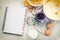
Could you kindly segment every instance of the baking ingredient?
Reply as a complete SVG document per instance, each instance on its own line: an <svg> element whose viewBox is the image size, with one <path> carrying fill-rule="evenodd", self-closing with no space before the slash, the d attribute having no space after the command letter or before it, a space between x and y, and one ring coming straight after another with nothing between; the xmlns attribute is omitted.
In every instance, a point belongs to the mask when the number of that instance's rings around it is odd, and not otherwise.
<svg viewBox="0 0 60 40"><path fill-rule="evenodd" d="M50 36L51 34L51 30L49 29L48 28L45 32L46 37L47 36Z"/></svg>
<svg viewBox="0 0 60 40"><path fill-rule="evenodd" d="M53 0L46 0L46 3L48 3L52 1Z"/></svg>
<svg viewBox="0 0 60 40"><path fill-rule="evenodd" d="M39 21L43 20L45 17L46 16L42 13L38 13L37 15L36 13L36 20Z"/></svg>
<svg viewBox="0 0 60 40"><path fill-rule="evenodd" d="M38 36L38 31L36 29L32 28L28 31L28 36L33 39L36 39Z"/></svg>
<svg viewBox="0 0 60 40"><path fill-rule="evenodd" d="M46 0L46 3L52 2L56 4L55 5L56 7L60 7L60 0Z"/></svg>
<svg viewBox="0 0 60 40"><path fill-rule="evenodd" d="M24 0L24 4L23 2L24 6L28 6L30 4L26 1L28 0Z"/></svg>
<svg viewBox="0 0 60 40"><path fill-rule="evenodd" d="M28 0L25 0L23 4L24 4L24 7L25 5L28 9L30 13L32 11L34 7L30 5L27 1Z"/></svg>
<svg viewBox="0 0 60 40"><path fill-rule="evenodd" d="M53 0L53 2L54 2L56 7L60 7L60 0Z"/></svg>
<svg viewBox="0 0 60 40"><path fill-rule="evenodd" d="M49 29L53 27L53 23L52 22L48 22L46 25L47 29Z"/></svg>
<svg viewBox="0 0 60 40"><path fill-rule="evenodd" d="M35 5L37 5L42 3L42 0L29 0L30 2L31 3Z"/></svg>
<svg viewBox="0 0 60 40"><path fill-rule="evenodd" d="M23 4L25 4L23 5L29 8L33 8L34 7L30 5L27 1L28 0L25 0Z"/></svg>
<svg viewBox="0 0 60 40"><path fill-rule="evenodd" d="M28 8L29 12L32 12L33 8Z"/></svg>
<svg viewBox="0 0 60 40"><path fill-rule="evenodd" d="M46 36L50 36L51 34L51 28L53 27L53 23L52 22L48 22L46 25L47 29L46 28L45 34Z"/></svg>
<svg viewBox="0 0 60 40"><path fill-rule="evenodd" d="M58 12L56 12L55 15L58 15Z"/></svg>

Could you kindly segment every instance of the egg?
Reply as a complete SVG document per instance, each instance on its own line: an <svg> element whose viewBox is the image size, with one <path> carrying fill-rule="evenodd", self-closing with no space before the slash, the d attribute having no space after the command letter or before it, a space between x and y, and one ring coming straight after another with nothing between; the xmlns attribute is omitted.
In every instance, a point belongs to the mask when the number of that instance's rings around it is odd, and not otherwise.
<svg viewBox="0 0 60 40"><path fill-rule="evenodd" d="M53 27L53 23L52 22L48 22L46 25L47 29L49 29Z"/></svg>
<svg viewBox="0 0 60 40"><path fill-rule="evenodd" d="M53 0L46 0L46 3L48 3L52 1Z"/></svg>
<svg viewBox="0 0 60 40"><path fill-rule="evenodd" d="M47 36L50 36L51 34L51 30L49 29L48 28L45 32L46 37Z"/></svg>

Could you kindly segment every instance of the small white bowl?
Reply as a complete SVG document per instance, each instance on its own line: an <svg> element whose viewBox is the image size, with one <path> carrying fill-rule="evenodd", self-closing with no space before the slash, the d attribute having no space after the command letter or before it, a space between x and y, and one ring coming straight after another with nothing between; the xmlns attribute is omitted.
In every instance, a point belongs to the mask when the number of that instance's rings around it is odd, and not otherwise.
<svg viewBox="0 0 60 40"><path fill-rule="evenodd" d="M30 29L29 28L28 35L29 37L34 40L35 39L38 37L38 31L34 28ZM33 26L32 25L32 27L33 27Z"/></svg>
<svg viewBox="0 0 60 40"><path fill-rule="evenodd" d="M41 3L37 5L35 5L28 0L27 0L30 5L33 6L39 6L43 4L43 2L42 0L42 3Z"/></svg>

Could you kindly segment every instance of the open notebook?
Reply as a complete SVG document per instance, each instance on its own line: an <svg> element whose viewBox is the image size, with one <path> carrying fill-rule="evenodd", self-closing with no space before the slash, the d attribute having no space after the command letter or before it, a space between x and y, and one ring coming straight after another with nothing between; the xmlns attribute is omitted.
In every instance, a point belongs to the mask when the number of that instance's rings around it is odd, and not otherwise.
<svg viewBox="0 0 60 40"><path fill-rule="evenodd" d="M25 13L26 10L27 9L21 6L17 7L19 6L9 6L11 7L7 7L5 13L4 21L3 28L3 32L6 33L13 34L22 35L23 34L24 24L25 24L24 21L25 23L26 11Z"/></svg>

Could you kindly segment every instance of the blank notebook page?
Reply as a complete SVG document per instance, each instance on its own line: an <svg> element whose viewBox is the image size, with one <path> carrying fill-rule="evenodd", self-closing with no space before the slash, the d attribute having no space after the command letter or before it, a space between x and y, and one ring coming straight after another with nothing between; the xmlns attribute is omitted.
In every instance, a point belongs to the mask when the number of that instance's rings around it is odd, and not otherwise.
<svg viewBox="0 0 60 40"><path fill-rule="evenodd" d="M19 6L10 6L12 7L8 7L7 11L6 16L4 27L3 32L15 34L22 35L23 28L24 24L23 26L24 23L25 13L25 8L21 6L17 7Z"/></svg>

